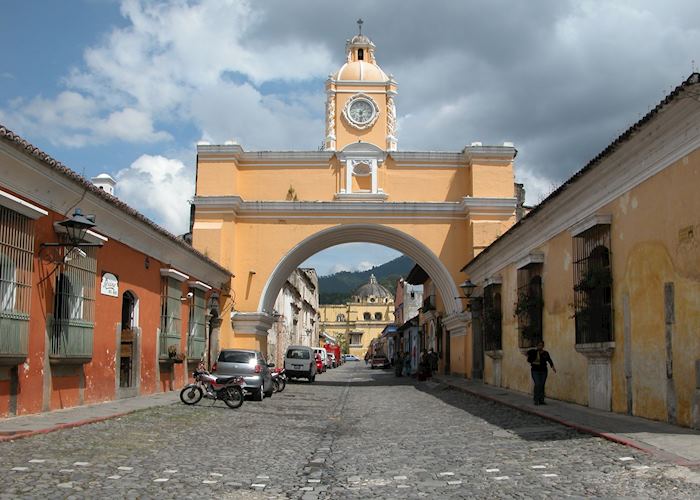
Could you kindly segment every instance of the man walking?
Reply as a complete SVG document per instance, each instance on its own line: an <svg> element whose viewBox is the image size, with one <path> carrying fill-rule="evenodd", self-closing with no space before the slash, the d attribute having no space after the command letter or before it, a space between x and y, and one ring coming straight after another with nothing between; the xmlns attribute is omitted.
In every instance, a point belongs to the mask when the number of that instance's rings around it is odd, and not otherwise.
<svg viewBox="0 0 700 500"><path fill-rule="evenodd" d="M545 394L545 385L548 373L547 363L551 366L552 370L556 373L556 369L548 352L544 350L544 341L537 342L536 349L532 349L527 352L527 360L531 367L531 372L534 384L534 389L533 393L535 405L541 405L546 404L544 400Z"/></svg>

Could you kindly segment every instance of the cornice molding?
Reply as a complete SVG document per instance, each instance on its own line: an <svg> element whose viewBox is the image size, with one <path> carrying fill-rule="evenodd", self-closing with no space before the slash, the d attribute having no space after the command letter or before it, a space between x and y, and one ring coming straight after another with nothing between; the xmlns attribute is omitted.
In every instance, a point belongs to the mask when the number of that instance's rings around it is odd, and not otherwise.
<svg viewBox="0 0 700 500"><path fill-rule="evenodd" d="M160 276L172 278L180 282L184 282L190 278L190 276L172 268L160 268Z"/></svg>
<svg viewBox="0 0 700 500"><path fill-rule="evenodd" d="M267 338L268 331L272 326L275 320L271 315L264 312L232 312L232 322L235 335L236 334L254 335Z"/></svg>
<svg viewBox="0 0 700 500"><path fill-rule="evenodd" d="M580 235L584 232L598 225L610 225L612 222L612 214L594 214L588 217L587 217L581 221L570 228L569 231L572 237L576 237Z"/></svg>
<svg viewBox="0 0 700 500"><path fill-rule="evenodd" d="M499 219L511 217L514 213L516 205L516 198L485 198L465 197L459 202L395 202L366 200L361 202L340 200L332 201L244 201L239 195L230 196L196 196L192 201L198 210L209 213L216 212L233 213L239 217L282 214L291 218L298 216L325 216L377 214L384 218L423 216L444 216L464 218L474 215L488 215Z"/></svg>
<svg viewBox="0 0 700 500"><path fill-rule="evenodd" d="M539 264L544 263L544 253L531 253L526 256L518 261L516 265L516 269L522 269L532 264Z"/></svg>

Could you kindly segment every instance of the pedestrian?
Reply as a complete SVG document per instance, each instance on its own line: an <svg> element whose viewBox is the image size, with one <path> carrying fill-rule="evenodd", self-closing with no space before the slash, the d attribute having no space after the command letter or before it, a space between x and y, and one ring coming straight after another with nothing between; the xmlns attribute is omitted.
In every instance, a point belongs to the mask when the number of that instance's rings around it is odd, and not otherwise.
<svg viewBox="0 0 700 500"><path fill-rule="evenodd" d="M410 353L406 352L404 356L404 375L406 376L410 376L411 374L411 358Z"/></svg>
<svg viewBox="0 0 700 500"><path fill-rule="evenodd" d="M438 370L438 354L431 348L428 354L429 364L430 362L430 367L432 372L437 372Z"/></svg>
<svg viewBox="0 0 700 500"><path fill-rule="evenodd" d="M401 377L403 373L403 363L404 365L402 353L399 351L396 352L394 363L394 368L395 374L397 377Z"/></svg>
<svg viewBox="0 0 700 500"><path fill-rule="evenodd" d="M369 362L369 351L367 351L364 357L365 364L367 365Z"/></svg>
<svg viewBox="0 0 700 500"><path fill-rule="evenodd" d="M535 405L542 405L546 404L544 400L545 396L545 385L548 374L547 363L551 366L552 370L556 373L556 369L552 360L548 352L544 350L544 341L539 341L536 346L536 349L532 349L527 352L527 360L531 367L531 373L534 384L533 396Z"/></svg>
<svg viewBox="0 0 700 500"><path fill-rule="evenodd" d="M418 371L418 380L423 381L431 377L431 369L429 356L427 350L423 349L420 355Z"/></svg>

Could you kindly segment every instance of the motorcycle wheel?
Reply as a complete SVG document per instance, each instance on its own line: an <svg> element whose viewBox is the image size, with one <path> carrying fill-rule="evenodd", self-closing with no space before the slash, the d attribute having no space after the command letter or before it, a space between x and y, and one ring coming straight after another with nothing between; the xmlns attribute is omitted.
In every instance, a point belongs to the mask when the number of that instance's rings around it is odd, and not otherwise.
<svg viewBox="0 0 700 500"><path fill-rule="evenodd" d="M279 392L280 389L278 388L280 387L278 379L273 379L272 382L273 389L273 393L275 393Z"/></svg>
<svg viewBox="0 0 700 500"><path fill-rule="evenodd" d="M233 409L238 408L243 404L244 398L243 393L241 388L237 386L229 386L229 387L222 389L222 393L221 395L223 400L228 407Z"/></svg>
<svg viewBox="0 0 700 500"><path fill-rule="evenodd" d="M183 388L180 393L180 398L183 403L189 405L193 405L197 403L202 399L203 395L203 391L199 386L195 385L188 385Z"/></svg>
<svg viewBox="0 0 700 500"><path fill-rule="evenodd" d="M283 392L286 387L286 382L284 378L279 378L277 381L277 383L278 387L277 392Z"/></svg>

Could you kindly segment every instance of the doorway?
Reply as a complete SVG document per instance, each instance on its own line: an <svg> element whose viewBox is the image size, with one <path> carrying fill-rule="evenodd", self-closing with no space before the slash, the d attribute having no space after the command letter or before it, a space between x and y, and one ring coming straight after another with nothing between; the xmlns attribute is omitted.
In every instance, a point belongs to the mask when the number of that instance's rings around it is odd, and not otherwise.
<svg viewBox="0 0 700 500"><path fill-rule="evenodd" d="M123 294L122 303L122 308L121 327L119 343L119 359L118 370L119 381L118 385L120 389L128 389L136 387L136 380L135 371L136 359L137 321L137 298L132 292L127 291Z"/></svg>

